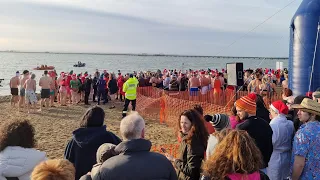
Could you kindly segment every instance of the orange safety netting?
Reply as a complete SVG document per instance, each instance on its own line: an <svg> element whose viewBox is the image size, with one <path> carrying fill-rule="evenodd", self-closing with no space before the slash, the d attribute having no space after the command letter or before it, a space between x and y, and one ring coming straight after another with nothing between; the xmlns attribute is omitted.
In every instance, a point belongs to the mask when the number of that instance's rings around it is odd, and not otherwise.
<svg viewBox="0 0 320 180"><path fill-rule="evenodd" d="M151 149L151 151L163 154L165 153L160 149L162 148L166 149L166 153L167 153L175 157L176 159L179 155L179 144L166 144L162 145L153 145Z"/></svg>
<svg viewBox="0 0 320 180"><path fill-rule="evenodd" d="M201 91L193 94L188 91L172 92L174 91L166 91L153 87L139 87L137 93L137 105L136 110L143 116L149 119L156 120L161 123L165 123L172 127L179 116L183 111L191 108L197 104L201 105L204 110L204 114L209 114L222 113L229 114L231 108L236 100L248 94L246 91L239 91L237 92L233 89L228 89L228 88L220 93L214 93L214 91L209 91L205 94L201 94ZM263 98L267 106L268 106L270 102L281 99L281 94L274 94L271 99Z"/></svg>
<svg viewBox="0 0 320 180"><path fill-rule="evenodd" d="M191 108L197 104L202 106L205 114L214 114L219 113L230 114L231 108L236 100L244 96L248 95L248 91L240 91L236 92L236 89L228 88L220 93L216 93L212 90L207 92L206 94L202 94L199 92L192 94L188 91L172 92L174 91L167 91L153 87L139 87L137 91L137 105L136 109L142 116L151 120L155 120L161 122L159 123L164 123L170 127L175 127L177 123L179 116L183 111ZM163 147L169 151L176 157L178 146L179 145L173 144L169 145L153 146L153 150L157 152L161 152L160 148ZM276 100L282 99L281 94L275 94L270 99L264 98L264 101L267 106L272 102Z"/></svg>

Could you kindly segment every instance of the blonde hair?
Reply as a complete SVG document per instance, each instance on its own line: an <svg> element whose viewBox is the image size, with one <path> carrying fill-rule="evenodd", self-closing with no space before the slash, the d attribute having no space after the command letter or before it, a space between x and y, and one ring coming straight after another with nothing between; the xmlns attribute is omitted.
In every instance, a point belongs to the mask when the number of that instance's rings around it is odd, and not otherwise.
<svg viewBox="0 0 320 180"><path fill-rule="evenodd" d="M71 180L75 179L75 169L72 163L65 159L55 159L51 160L48 160L44 162L41 163L35 167L31 175L31 180Z"/></svg>
<svg viewBox="0 0 320 180"><path fill-rule="evenodd" d="M228 174L238 173L243 174L250 174L259 170L262 166L262 156L260 151L256 145L253 139L248 135L246 131L238 130L231 130L227 136L217 145L214 152L204 164L203 171L204 169L204 175L209 177L214 180L218 180L225 179Z"/></svg>

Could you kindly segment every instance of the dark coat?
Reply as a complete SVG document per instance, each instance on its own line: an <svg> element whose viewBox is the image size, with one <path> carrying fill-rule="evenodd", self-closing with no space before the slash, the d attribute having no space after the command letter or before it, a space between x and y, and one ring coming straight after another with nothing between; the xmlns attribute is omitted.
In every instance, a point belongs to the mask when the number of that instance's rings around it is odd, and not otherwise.
<svg viewBox="0 0 320 180"><path fill-rule="evenodd" d="M84 84L84 91L86 92L90 92L91 91L92 79L88 78L86 78Z"/></svg>
<svg viewBox="0 0 320 180"><path fill-rule="evenodd" d="M118 145L115 149L116 153L121 153L107 160L101 165L100 169L96 174L87 175L82 177L81 180L89 180L92 178L94 180L177 180L177 176L173 167L170 161L164 156L158 153L150 152L151 147L152 145L150 141L143 139L137 139L133 140L125 141Z"/></svg>
<svg viewBox="0 0 320 180"><path fill-rule="evenodd" d="M261 106L257 106L256 111L256 116L261 118L268 122L269 124L271 120L269 116L269 112L267 108L263 105L259 105Z"/></svg>
<svg viewBox="0 0 320 180"><path fill-rule="evenodd" d="M203 145L203 144L199 139L194 136L193 137L191 143L191 145L186 142L185 137L186 137L185 135L180 145L180 150L179 148L180 155L179 159L177 159L174 163L175 166L177 170L178 179L181 180L199 180L200 178L201 168L202 162L204 158L204 154L206 149Z"/></svg>
<svg viewBox="0 0 320 180"><path fill-rule="evenodd" d="M98 79L99 78L95 77L92 79L92 85L93 89L97 89L97 85Z"/></svg>
<svg viewBox="0 0 320 180"><path fill-rule="evenodd" d="M169 90L172 91L179 91L179 85L177 80L171 80L170 83Z"/></svg>
<svg viewBox="0 0 320 180"><path fill-rule="evenodd" d="M111 143L116 145L120 143L121 141L117 136L110 132L106 130L106 126L101 126L103 127L98 127L80 128L74 131L72 139L69 142L64 153L64 157L74 164L76 171L76 179L78 179L85 174L91 171L92 166L96 163L96 153L101 144L107 143Z"/></svg>
<svg viewBox="0 0 320 180"><path fill-rule="evenodd" d="M237 125L237 129L241 130L245 130L250 136L250 137L254 139L257 146L260 150L262 154L263 158L264 166L261 168L265 168L268 166L268 162L269 162L273 151L272 136L273 132L269 124L264 120L260 118L253 116L251 117L250 117L242 123L241 123Z"/></svg>
<svg viewBox="0 0 320 180"><path fill-rule="evenodd" d="M110 94L114 94L118 92L118 88L117 81L116 79L113 79L108 82L108 86Z"/></svg>

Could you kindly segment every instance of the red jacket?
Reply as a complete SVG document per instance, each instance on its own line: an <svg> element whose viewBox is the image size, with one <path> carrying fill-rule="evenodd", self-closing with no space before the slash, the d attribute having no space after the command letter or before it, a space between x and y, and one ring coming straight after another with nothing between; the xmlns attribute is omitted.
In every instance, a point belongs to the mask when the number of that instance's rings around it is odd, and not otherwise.
<svg viewBox="0 0 320 180"><path fill-rule="evenodd" d="M123 89L124 81L121 80L123 79L118 79L117 83L118 85L119 91L121 95L125 96L125 92L123 92Z"/></svg>

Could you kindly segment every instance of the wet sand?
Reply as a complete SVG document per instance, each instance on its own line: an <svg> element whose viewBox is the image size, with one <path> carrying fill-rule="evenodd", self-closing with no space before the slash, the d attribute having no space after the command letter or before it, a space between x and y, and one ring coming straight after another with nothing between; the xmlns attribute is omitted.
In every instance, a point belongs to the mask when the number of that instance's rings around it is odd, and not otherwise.
<svg viewBox="0 0 320 180"><path fill-rule="evenodd" d="M72 132L79 127L80 119L89 106L81 105L72 105L65 107L61 107L56 104L57 107L47 109L40 113L29 114L26 112L18 112L13 110L10 106L10 96L0 96L0 125L4 122L11 120L25 119L30 121L35 128L36 134L37 146L36 148L47 153L49 158L62 158L66 145L72 136ZM172 128L153 120L146 119L146 139L149 139L154 145L173 144L177 144L177 139ZM116 108L110 110L108 104L102 106L106 113L105 124L107 125L107 129L120 137L119 129L121 118L122 106L122 102L116 102Z"/></svg>

